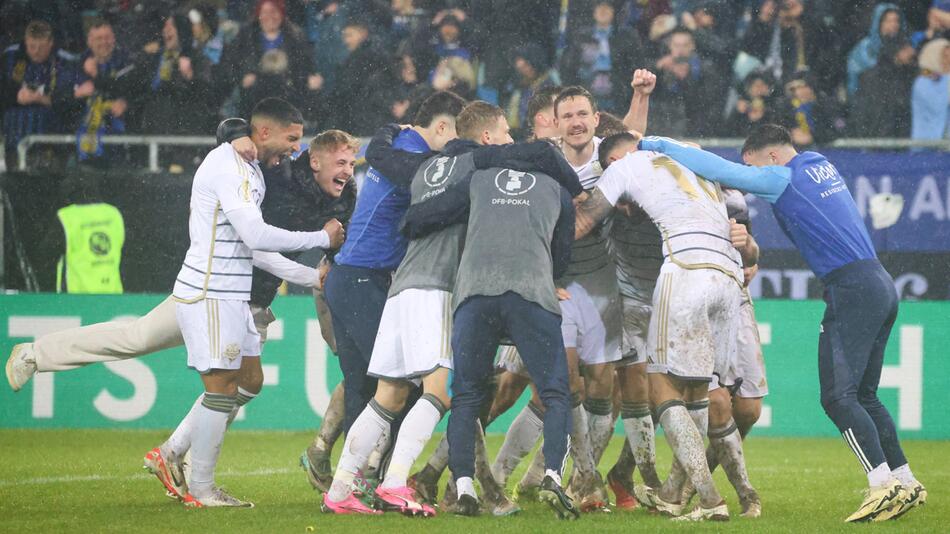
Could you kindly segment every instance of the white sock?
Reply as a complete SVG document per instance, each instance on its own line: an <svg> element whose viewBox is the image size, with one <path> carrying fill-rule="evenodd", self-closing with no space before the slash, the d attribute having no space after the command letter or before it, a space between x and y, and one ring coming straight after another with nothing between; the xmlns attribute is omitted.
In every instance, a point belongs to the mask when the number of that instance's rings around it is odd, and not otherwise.
<svg viewBox="0 0 950 534"><path fill-rule="evenodd" d="M612 414L612 403L611 399L597 399L588 397L584 402L584 408L587 413L589 435L588 440L590 444L593 464L596 468L613 432L616 421Z"/></svg>
<svg viewBox="0 0 950 534"><path fill-rule="evenodd" d="M716 458L726 474L728 479L739 495L744 497L754 491L749 479L744 458L742 440L734 421L731 417L727 424L721 428L710 429L709 436L710 447L716 453Z"/></svg>
<svg viewBox="0 0 950 534"><path fill-rule="evenodd" d="M877 487L886 485L893 477L892 473L886 462L884 462L873 469L867 474L870 487Z"/></svg>
<svg viewBox="0 0 950 534"><path fill-rule="evenodd" d="M395 415L377 404L374 398L355 420L345 440L343 450L327 497L332 501L339 502L346 498L352 490L352 482L358 472L365 466L370 455L380 442L385 439L393 419Z"/></svg>
<svg viewBox="0 0 950 534"><path fill-rule="evenodd" d="M505 436L505 439L491 468L492 475L499 485L505 486L508 478L538 441L543 430L543 421L529 402L514 419Z"/></svg>
<svg viewBox="0 0 950 534"><path fill-rule="evenodd" d="M660 421L666 437L673 451L678 462L689 476L701 498L702 505L706 507L718 506L722 499L714 484L706 462L705 451L702 438L696 424L682 404L675 404L666 408L660 406L657 410L661 413Z"/></svg>
<svg viewBox="0 0 950 534"><path fill-rule="evenodd" d="M659 484L656 471L655 431L652 418L647 407L647 415L623 418L623 422L625 433L629 442L633 457L644 481L648 486L656 488Z"/></svg>
<svg viewBox="0 0 950 534"><path fill-rule="evenodd" d="M592 476L595 469L589 434L588 414L583 405L576 405L572 411L572 429L570 435L570 451L574 461L574 470L585 480Z"/></svg>
<svg viewBox="0 0 950 534"><path fill-rule="evenodd" d="M201 404L197 407L191 434L191 477L189 481L189 492L199 500L211 493L214 486L214 473L227 425L227 418L236 401L235 397L211 393L205 393Z"/></svg>
<svg viewBox="0 0 950 534"><path fill-rule="evenodd" d="M252 393L238 386L238 394L236 400L236 404L229 416L227 423L229 428L233 422L241 408L253 400L259 394L255 393Z"/></svg>
<svg viewBox="0 0 950 534"><path fill-rule="evenodd" d="M891 470L891 474L895 477L900 481L902 485L909 486L914 484L917 482L908 464L905 464L895 469Z"/></svg>
<svg viewBox="0 0 950 534"><path fill-rule="evenodd" d="M468 495L477 498L477 495L475 491L473 480L471 477L462 477L456 480L457 494L460 498L463 495Z"/></svg>
<svg viewBox="0 0 950 534"><path fill-rule="evenodd" d="M204 397L204 393L201 393L196 399L187 415L184 417L168 439L161 445L161 451L163 456L174 459L180 458L190 449L192 439L191 432L200 406Z"/></svg>
<svg viewBox="0 0 950 534"><path fill-rule="evenodd" d="M708 434L709 416L708 405L709 407L709 398L686 403L686 408L690 416L700 433L704 440Z"/></svg>
<svg viewBox="0 0 950 534"><path fill-rule="evenodd" d="M401 425L382 487L387 488L397 488L406 487L410 469L429 440L434 429L445 413L445 407L436 397L426 394L421 397L409 411Z"/></svg>
<svg viewBox="0 0 950 534"><path fill-rule="evenodd" d="M543 452L543 444L537 451L530 466L523 476L519 484L522 487L535 487L539 485L543 479L545 462Z"/></svg>
<svg viewBox="0 0 950 534"><path fill-rule="evenodd" d="M560 474L555 471L551 469L546 469L544 473L546 477L551 477L559 487L562 485L562 480Z"/></svg>

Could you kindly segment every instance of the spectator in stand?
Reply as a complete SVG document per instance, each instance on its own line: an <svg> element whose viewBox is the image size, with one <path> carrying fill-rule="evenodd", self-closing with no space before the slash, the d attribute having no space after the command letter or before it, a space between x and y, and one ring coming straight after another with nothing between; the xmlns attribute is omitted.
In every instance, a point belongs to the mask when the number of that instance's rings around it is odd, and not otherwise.
<svg viewBox="0 0 950 534"><path fill-rule="evenodd" d="M880 3L875 8L868 34L852 49L848 56L847 65L848 78L847 83L847 89L849 97L853 96L859 88L861 74L877 64L879 54L883 43L890 40L896 39L903 29L904 24L903 17L899 9L895 4L887 3Z"/></svg>
<svg viewBox="0 0 950 534"><path fill-rule="evenodd" d="M671 15L662 14L653 19L648 35L648 39L645 44L646 60L648 64L654 63L668 53L668 39L673 30L677 28L676 18Z"/></svg>
<svg viewBox="0 0 950 534"><path fill-rule="evenodd" d="M384 75L383 81L379 86L378 97L380 101L374 104L376 108L389 111L380 117L380 124L387 123L395 123L404 124L409 122L412 116L407 113L411 102L420 91L430 93L432 88L419 83L418 71L412 56L406 50L409 45L403 45L397 57L388 65Z"/></svg>
<svg viewBox="0 0 950 534"><path fill-rule="evenodd" d="M911 105L912 109L912 139L933 140L950 137L950 77L950 40L939 38L928 42L920 52L918 64L920 71L913 85Z"/></svg>
<svg viewBox="0 0 950 534"><path fill-rule="evenodd" d="M5 142L5 155L8 168L13 168L17 159L16 146L26 135L59 132L63 129L62 117L71 115L75 104L73 89L76 79L75 66L66 60L68 56L55 48L52 26L43 21L33 21L27 25L23 41L6 49L3 53L0 75L0 104L3 114L3 134Z"/></svg>
<svg viewBox="0 0 950 534"><path fill-rule="evenodd" d="M324 79L316 70L311 48L300 29L286 18L286 8L283 0L258 0L254 12L254 21L241 30L234 42L225 47L221 63L221 72L226 86L248 90L258 82L262 57L267 51L280 50L285 54L287 61L286 75L296 97L289 100L299 107L308 117L316 114L314 104L319 98L319 91L323 88Z"/></svg>
<svg viewBox="0 0 950 534"><path fill-rule="evenodd" d="M77 134L78 156L79 161L99 165L107 165L106 149L101 142L102 135L119 134L126 132L125 114L128 107L128 97L133 94L134 67L125 50L117 49L115 35L111 23L104 19L97 19L90 24L87 35L88 50L82 57L78 83L74 90L74 96L85 103Z"/></svg>
<svg viewBox="0 0 950 534"><path fill-rule="evenodd" d="M526 135L531 126L530 119L528 115L528 104L535 93L541 89L551 86L560 85L560 80L557 72L552 69L546 52L539 45L529 44L516 51L514 55L513 65L518 77L516 84L509 99L507 109L507 119L514 137Z"/></svg>
<svg viewBox="0 0 950 534"><path fill-rule="evenodd" d="M667 53L656 62L657 76L657 88L654 93L651 126L656 124L654 131L661 135L680 136L716 136L722 124L728 81L711 62L702 59L697 55L692 32L680 26L671 33L667 42Z"/></svg>
<svg viewBox="0 0 950 534"><path fill-rule="evenodd" d="M211 64L216 66L221 62L224 46L224 38L218 30L219 24L217 11L212 4L199 4L188 12L189 19L192 24L193 47L201 52Z"/></svg>
<svg viewBox="0 0 950 534"><path fill-rule="evenodd" d="M775 83L771 76L765 72L753 72L746 77L743 84L743 93L727 116L727 125L725 135L732 137L747 137L752 128L760 124L768 124L778 122L777 108L780 103L774 93Z"/></svg>
<svg viewBox="0 0 950 534"><path fill-rule="evenodd" d="M944 20L940 15L940 10L933 6L928 12L927 19L927 28L911 33L911 42L915 49L919 51L926 43L933 39L947 36L947 28L944 24Z"/></svg>
<svg viewBox="0 0 950 534"><path fill-rule="evenodd" d="M346 23L341 36L349 54L337 68L335 87L328 100L332 107L333 125L337 128L354 134L364 136L373 134L378 126L380 118L385 117L387 110L371 104L379 100L373 97L379 89L376 82L385 77L386 67L389 62L388 56L376 46L370 35L368 23L356 18Z"/></svg>
<svg viewBox="0 0 950 534"><path fill-rule="evenodd" d="M305 18L307 38L312 45L314 51L315 69L324 79L324 90L332 91L335 81L335 69L347 55L347 50L342 39L342 33L346 22L350 17L350 13L356 10L350 5L341 5L341 2L332 0L308 1L305 6Z"/></svg>
<svg viewBox="0 0 950 534"><path fill-rule="evenodd" d="M855 137L885 137L906 138L910 136L911 109L910 111L911 91L917 71L915 59L916 52L908 39L890 39L882 45L876 65L862 74L858 90L852 101L851 135Z"/></svg>
<svg viewBox="0 0 950 534"><path fill-rule="evenodd" d="M727 33L729 26L725 24L720 24L719 14L722 7L720 2L713 0L702 0L694 4L692 10L684 12L681 16L681 22L683 26L692 31L698 55L702 58L711 61L717 68L725 70L730 69L737 53L738 47L734 37Z"/></svg>
<svg viewBox="0 0 950 534"><path fill-rule="evenodd" d="M391 9L392 21L389 28L389 36L392 48L397 49L411 43L420 35L424 34L429 24L429 12L420 6L416 0L392 0Z"/></svg>
<svg viewBox="0 0 950 534"><path fill-rule="evenodd" d="M656 18L662 16L672 16L673 12L672 6L670 0L624 0L621 5L618 19L622 27L635 28L642 39L647 39L649 35L653 32L653 25Z"/></svg>
<svg viewBox="0 0 950 534"><path fill-rule="evenodd" d="M162 27L162 44L157 52L148 54L138 62L137 71L138 84L144 94L138 104L141 115L141 131L152 134L202 134L213 130L218 120L209 103L211 95L210 76L210 64L203 55L192 47L191 23L183 13L167 16Z"/></svg>
<svg viewBox="0 0 950 534"><path fill-rule="evenodd" d="M440 60L433 73L431 81L432 88L437 91L451 91L457 94L467 101L475 98L475 91L477 83L476 74L471 62L459 56L449 56Z"/></svg>
<svg viewBox="0 0 950 534"><path fill-rule="evenodd" d="M630 98L630 89L629 80L632 72L644 62L643 48L638 36L634 31L621 28L615 24L615 11L612 2L605 0L596 1L593 11L593 25L581 28L573 35L562 59L560 71L564 83L571 85L581 85L587 88L596 99L599 109L615 112L625 107Z"/></svg>
<svg viewBox="0 0 950 534"><path fill-rule="evenodd" d="M755 17L750 24L740 48L748 54L758 59L779 83L786 83L797 73L809 71L824 84L822 89L831 90L839 78L840 63L837 38L833 29L826 26L818 9L806 11L802 0L765 0L759 7Z"/></svg>
<svg viewBox="0 0 950 534"><path fill-rule="evenodd" d="M472 53L463 43L463 26L468 17L461 9L442 10L433 18L433 24L437 31L432 40L432 45L436 56L440 59L448 57L460 57L468 61L472 61Z"/></svg>
<svg viewBox="0 0 950 534"><path fill-rule="evenodd" d="M794 145L801 148L827 144L837 136L840 119L840 115L836 101L818 90L813 76L808 73L798 73L785 87L786 105L784 111L784 124L791 132Z"/></svg>

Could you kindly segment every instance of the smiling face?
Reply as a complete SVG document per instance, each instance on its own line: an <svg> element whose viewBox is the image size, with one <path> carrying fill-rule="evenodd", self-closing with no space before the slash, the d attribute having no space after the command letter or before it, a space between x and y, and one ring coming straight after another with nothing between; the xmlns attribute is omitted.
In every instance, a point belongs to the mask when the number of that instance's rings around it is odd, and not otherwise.
<svg viewBox="0 0 950 534"><path fill-rule="evenodd" d="M282 158L287 157L300 150L300 143L303 133L303 125L299 123L294 123L282 125L276 121L268 119L261 119L256 122L252 121L253 139L257 145L260 160L267 166L276 166Z"/></svg>
<svg viewBox="0 0 950 534"><path fill-rule="evenodd" d="M599 113L593 111L593 107L590 100L585 96L568 97L556 105L555 116L560 135L564 142L575 149L580 149L592 140L600 119Z"/></svg>
<svg viewBox="0 0 950 534"><path fill-rule="evenodd" d="M107 25L102 25L89 30L87 44L93 56L101 63L106 61L111 57L116 45L115 35L111 26Z"/></svg>
<svg viewBox="0 0 950 534"><path fill-rule="evenodd" d="M309 160L314 179L323 192L334 198L339 198L343 192L346 185L352 178L355 170L356 152L354 147L345 144L341 144L336 146L317 149L311 148Z"/></svg>

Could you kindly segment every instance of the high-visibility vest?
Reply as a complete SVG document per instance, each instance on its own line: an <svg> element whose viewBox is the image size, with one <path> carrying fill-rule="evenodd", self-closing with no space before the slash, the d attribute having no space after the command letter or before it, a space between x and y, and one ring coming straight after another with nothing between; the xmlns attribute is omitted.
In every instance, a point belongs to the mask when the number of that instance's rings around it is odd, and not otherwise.
<svg viewBox="0 0 950 534"><path fill-rule="evenodd" d="M124 220L119 210L110 204L102 203L74 204L58 210L57 215L62 225L66 240L66 250L57 267L57 292L63 292L63 276L65 276L66 288L67 293L93 293L97 294L122 293L123 289L120 273L121 253L125 238Z"/></svg>

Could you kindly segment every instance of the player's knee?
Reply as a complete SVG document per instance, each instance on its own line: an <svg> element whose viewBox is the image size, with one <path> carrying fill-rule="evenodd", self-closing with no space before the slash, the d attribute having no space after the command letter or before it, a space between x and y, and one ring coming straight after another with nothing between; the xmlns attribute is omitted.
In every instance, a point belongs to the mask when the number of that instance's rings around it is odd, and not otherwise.
<svg viewBox="0 0 950 534"><path fill-rule="evenodd" d="M733 417L740 432L744 436L756 423L761 415L762 404L761 399L738 399L733 408Z"/></svg>
<svg viewBox="0 0 950 534"><path fill-rule="evenodd" d="M380 380L377 385L377 390L373 397L379 405L388 410L394 412L398 412L402 410L405 405L409 392L409 385L387 380Z"/></svg>

